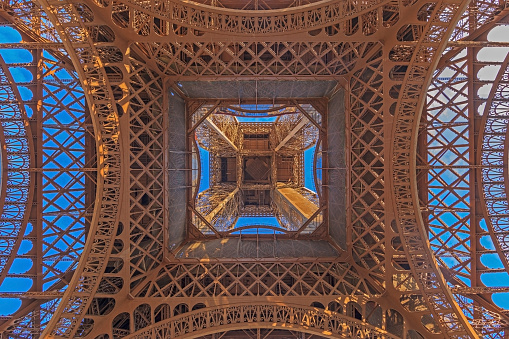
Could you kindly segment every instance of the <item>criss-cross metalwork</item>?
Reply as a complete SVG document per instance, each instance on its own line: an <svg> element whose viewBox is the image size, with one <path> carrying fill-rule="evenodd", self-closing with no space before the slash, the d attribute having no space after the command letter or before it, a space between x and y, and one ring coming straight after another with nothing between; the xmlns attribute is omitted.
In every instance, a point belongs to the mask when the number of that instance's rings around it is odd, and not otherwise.
<svg viewBox="0 0 509 339"><path fill-rule="evenodd" d="M2 172L0 190L0 302L13 310L0 316L1 338L159 338L192 337L215 338L296 336L306 338L507 338L509 318L497 300L509 291L508 228L508 69L507 42L489 40L490 32L509 23L509 10L498 0L277 1L83 0L2 0L0 10L0 28L22 38L0 41L0 142ZM278 181L316 207L297 228L281 203L247 208L241 190L279 190ZM254 218L273 214L280 226L261 225L271 232L235 232L233 225L240 214ZM243 146L269 142L271 155L257 153L248 170L253 180L244 180L248 153ZM315 148L311 168L314 191L304 188L306 173L302 152L313 144ZM236 119L260 114L279 116L275 122L251 123ZM504 55L497 61L481 56L492 48ZM210 189L200 188L206 172L210 172ZM211 153L208 162L199 161L203 149ZM18 51L20 60L10 59L6 51ZM490 282L497 274L504 277L496 287Z"/></svg>

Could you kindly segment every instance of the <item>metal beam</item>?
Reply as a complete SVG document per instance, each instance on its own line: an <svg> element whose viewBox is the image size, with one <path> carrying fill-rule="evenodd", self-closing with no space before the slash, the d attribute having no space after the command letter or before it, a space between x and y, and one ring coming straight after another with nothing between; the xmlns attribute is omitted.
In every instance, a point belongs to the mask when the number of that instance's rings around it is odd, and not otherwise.
<svg viewBox="0 0 509 339"><path fill-rule="evenodd" d="M449 41L447 44L448 47L509 47L509 42L503 41L504 42L496 41Z"/></svg>
<svg viewBox="0 0 509 339"><path fill-rule="evenodd" d="M58 298L60 298L63 296L63 292L53 291L47 291L43 292L4 292L0 293L0 298L14 298L31 299L50 300Z"/></svg>
<svg viewBox="0 0 509 339"><path fill-rule="evenodd" d="M503 293L505 293L509 292L509 287L484 287L480 286L482 287L455 287L451 288L452 292L464 295L481 294Z"/></svg>
<svg viewBox="0 0 509 339"><path fill-rule="evenodd" d="M205 218L206 221L210 223L215 216L224 208L229 201L233 199L233 198L239 190L239 189L237 186L225 199L216 206L214 210L209 213Z"/></svg>
<svg viewBox="0 0 509 339"><path fill-rule="evenodd" d="M205 118L205 123L213 130L226 142L237 152L238 150L237 146L232 142L216 124L209 118L207 118L206 120Z"/></svg>
<svg viewBox="0 0 509 339"><path fill-rule="evenodd" d="M62 43L50 42L21 42L17 43L0 43L0 48L3 49L64 49L64 45Z"/></svg>
<svg viewBox="0 0 509 339"><path fill-rule="evenodd" d="M275 149L276 152L280 150L286 143L294 137L296 133L306 125L309 121L306 117L303 117L302 119L290 132L279 144Z"/></svg>

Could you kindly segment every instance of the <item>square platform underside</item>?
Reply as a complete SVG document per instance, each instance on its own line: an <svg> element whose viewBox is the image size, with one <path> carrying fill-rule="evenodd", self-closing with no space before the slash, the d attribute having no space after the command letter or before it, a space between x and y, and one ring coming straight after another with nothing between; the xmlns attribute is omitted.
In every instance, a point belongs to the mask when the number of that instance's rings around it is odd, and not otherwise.
<svg viewBox="0 0 509 339"><path fill-rule="evenodd" d="M226 99L247 99L264 98L277 99L281 98L290 99L317 98L327 97L329 99L327 117L327 151L329 155L329 185L328 189L329 201L329 235L339 248L346 250L346 209L345 120L344 89L337 90L337 82L333 80L277 81L262 80L256 81L183 81L178 83L179 90L190 99L195 98ZM181 247L176 255L183 258L236 258L333 257L339 255L338 251L325 240L291 240L287 239L254 241L234 238L193 241L181 246L186 237L186 195L184 169L185 165L182 156L186 150L185 121L185 102L173 89L169 89L167 94L169 145L170 154L168 158L169 172L168 188L169 196L168 249L173 250Z"/></svg>

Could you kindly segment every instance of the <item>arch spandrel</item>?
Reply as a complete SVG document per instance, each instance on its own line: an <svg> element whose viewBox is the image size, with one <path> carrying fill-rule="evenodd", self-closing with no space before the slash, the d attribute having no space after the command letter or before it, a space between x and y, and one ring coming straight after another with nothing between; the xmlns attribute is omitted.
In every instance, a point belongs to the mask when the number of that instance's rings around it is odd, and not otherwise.
<svg viewBox="0 0 509 339"><path fill-rule="evenodd" d="M2 124L7 127L3 134L12 146L21 147L23 143L15 142L15 137L23 137L20 127L31 130L30 144L26 149L33 154L30 161L25 164L26 172L32 179L32 188L28 190L34 197L27 210L27 228L17 236L21 244L13 255L16 259L4 272L11 288L2 292L2 301L20 300L21 306L9 316L1 318L0 331L19 336L38 335L49 319L48 315L54 312L65 288L73 273L84 245L88 223L87 214L93 210L90 206L92 202L84 193L93 195L95 176L95 154L93 132L85 111L83 93L76 75L63 50L46 50L40 36L51 36L52 30L41 24L38 33L25 25L16 26L10 12L2 12L0 21L4 34L6 27L14 31L29 45L13 51L21 51L16 59L10 54L4 65L13 75L14 86L19 86L22 96L16 101L26 112L25 122L14 128L15 120L4 116ZM15 176L9 176L18 181L23 172L10 165ZM37 15L38 11L32 7L32 12L26 12L26 19ZM27 152L17 149L15 161ZM22 204L23 196L17 195L18 204ZM8 48L20 45L14 41ZM16 186L8 183L10 192ZM84 147L90 148L86 157ZM9 39L9 33L2 37ZM41 325L34 326L34 322ZM21 220L16 218L11 221Z"/></svg>
<svg viewBox="0 0 509 339"><path fill-rule="evenodd" d="M92 76L87 83L83 83L89 103L95 102L90 107L92 112L91 120L95 128L95 134L97 138L95 143L97 158L95 165L91 157L93 167L84 171L98 171L99 176L95 179L96 189L92 194L97 193L95 202L95 206L101 206L101 212L98 207L92 211L88 241L84 247L84 253L95 253L99 258L105 254L107 260L93 259L86 254L84 255L88 257L87 261L81 261L77 266L77 272L84 272L90 276L82 277L76 273L67 290L67 295L64 294L64 298L68 298L69 294L78 286L77 290L85 291L89 288L97 288L98 283L92 283L97 279L95 273L106 265L110 250L104 250L110 246L108 241L114 231L109 226L116 225L115 218L116 206L118 202L118 188L114 187L118 184L119 168L119 159L115 155L115 149L119 133L115 133L116 125L114 117L111 113L109 104L105 103L109 90L104 91L98 88L90 89L88 85L94 86L101 85L101 72L96 73L92 55L85 53L79 61L75 54L69 55L76 65L80 64L81 68L77 66L78 74L88 71ZM46 17L37 11L37 6L29 7L20 6L16 9L30 21L26 24L37 25L37 21L32 18ZM98 132L97 118L105 124L100 126L103 130ZM60 310L67 306L74 307L60 302ZM69 36L78 37L75 32L71 32ZM90 236L97 232L96 236Z"/></svg>
<svg viewBox="0 0 509 339"><path fill-rule="evenodd" d="M117 24L121 27L129 26L142 29L137 32L142 36L149 36L156 32L163 36L169 33L165 28L156 29L151 23L155 18L170 25L175 24L203 31L216 31L237 34L285 34L291 32L324 27L346 21L353 17L361 16L389 2L378 0L368 4L364 3L349 3L345 1L331 0L324 0L317 2L300 6L271 10L241 10L201 4L195 2L167 1L146 4L133 1L117 2L118 9L106 6L106 10L111 11L112 15L116 13L121 13L122 7L136 9L129 18L124 18L123 22L117 19ZM162 27L162 22L157 25Z"/></svg>
<svg viewBox="0 0 509 339"><path fill-rule="evenodd" d="M493 83L492 92L497 88L497 73L489 74L484 71L493 63L481 60L477 56L492 29L506 22L508 13L504 10L497 14L490 22L475 30L466 38L466 45L453 47L443 55L431 86L428 91L428 102L421 125L426 134L427 152L427 163L419 159L417 163L418 171L428 172L428 196L425 200L421 194L421 206L427 206L423 218L430 232L429 239L433 251L448 283L454 286L453 291L456 299L470 320L474 313L484 314L486 323L491 323L494 328L503 328L508 320L503 316L492 316L492 312L498 313L500 308L485 300L493 298L491 293L503 293L505 289L489 288L484 285L484 278L496 273L499 268L484 258L499 254L501 267L506 258L499 247L486 247L485 238L493 237L493 244L497 244L503 236L491 227L492 223L496 224L498 219L503 220L503 213L493 213L484 207L485 201L493 199L495 195L483 193L483 190L500 189L496 183L501 173L497 163L501 156L496 154L504 149L493 145L500 145L500 130L490 128L489 115L483 112L485 99L481 99L478 87ZM491 331L480 327L478 322L473 321L475 328L486 336ZM453 246L443 239L447 238L465 239ZM451 103L445 105L439 102L445 97L454 98ZM444 162L453 153L457 155L452 163ZM455 202L447 199L448 192L454 192ZM478 254L478 261L469 260L475 250ZM464 211L471 211L471 216L465 219L462 215ZM499 151L485 153L478 151L486 148ZM470 145L462 152L457 152L462 146L458 145ZM488 101L497 100L489 94ZM455 115L448 114L448 110L455 111ZM470 181L470 188L462 183ZM421 184L417 187L421 191L425 187ZM481 298L477 293L488 293ZM475 305L467 306L474 299ZM483 85L475 83L482 79ZM425 150L421 143L418 149ZM480 183L486 181L486 188ZM491 120L496 124L497 118Z"/></svg>
<svg viewBox="0 0 509 339"><path fill-rule="evenodd" d="M272 35L252 19L225 24L224 31L201 31L199 24L186 19L185 24L174 18L162 25L163 18L149 16L154 9L122 1L86 1L82 4L66 3L42 3L69 50L87 95L97 142L98 194L95 211L82 260L72 281L45 332L60 337L72 337L77 334L88 337L137 335L139 326L156 326L153 319L181 319L204 311L182 306L182 299L199 301L209 311L221 303L234 305L240 301L258 305L273 300L310 311L309 305L330 305L335 302L365 327L367 321L379 323L368 310L367 305L392 319L386 326L395 336L454 337L476 337L469 323L478 324L457 307L478 307L466 299L454 298L437 265L420 212L414 172L418 168L415 133L419 122L415 113L424 100L426 88L448 35L463 36L466 27L455 28L450 25L462 17L464 3L423 2L373 3L325 25L308 21L283 49L290 54L279 54L276 47L286 39ZM176 256L168 247L166 235L173 222L168 212L172 202L166 174L169 159L164 154L169 139L167 127L168 90L185 97L177 81L247 80L272 79L335 79L345 91L348 159L346 249L338 258L212 258L204 260ZM326 3L314 3L302 8L296 7L281 11L285 13L320 7ZM233 11L199 5L192 6L219 14ZM198 229L185 235L190 242L203 236ZM190 111L201 105L187 96L185 104ZM211 49L210 38L222 35L217 44L221 50ZM246 12L262 18L272 15L272 11ZM237 38L251 29L259 33L244 40ZM168 34L169 44L155 34ZM326 240L325 230L313 236ZM124 39L132 41L131 48L123 50L127 43ZM479 22L486 20L472 9ZM173 317L175 308L185 313ZM312 30L311 25L320 26L320 32ZM18 4L17 12L21 16L23 6Z"/></svg>
<svg viewBox="0 0 509 339"><path fill-rule="evenodd" d="M2 57L0 55L1 81L1 110L3 121L1 125L2 133L2 157L1 161L2 169L1 179L2 183L0 188L3 200L1 204L3 239L2 252L0 262L0 285L4 280L12 265L29 221L29 207L33 200L34 188L34 176L29 170L34 161L32 132L28 124L28 119L24 106L19 104L22 100L9 69Z"/></svg>
<svg viewBox="0 0 509 339"><path fill-rule="evenodd" d="M249 322L251 328L268 328L294 330L305 333L336 338L350 338L354 336L361 338L370 338L375 337L393 339L398 337L376 327L347 316L334 312L322 310L316 308L291 305L263 304L239 304L235 305L221 306L210 309L203 309L186 314L173 317L127 336L125 338L164 337L196 338L216 333L247 328L244 323Z"/></svg>

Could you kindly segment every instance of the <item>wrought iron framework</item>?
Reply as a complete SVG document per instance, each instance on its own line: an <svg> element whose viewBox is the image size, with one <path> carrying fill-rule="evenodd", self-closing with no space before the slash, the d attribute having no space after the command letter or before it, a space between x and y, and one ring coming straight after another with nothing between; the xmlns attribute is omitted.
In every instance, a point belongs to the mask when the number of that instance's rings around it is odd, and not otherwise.
<svg viewBox="0 0 509 339"><path fill-rule="evenodd" d="M509 291L509 278L497 287L490 287L482 277L509 272L508 131L508 60L485 60L478 55L486 48L508 47L508 43L488 41L489 31L509 23L509 12L504 1L488 0L253 1L243 4L239 1L121 0L1 0L0 25L13 28L21 37L20 41L0 43L0 47L24 52L30 60L18 62L0 56L0 143L2 172L0 190L0 301L20 302L20 308L0 318L1 338L132 338L215 337L234 338L251 332L276 338L280 333L303 333L302 337L375 338L508 338L509 317L492 299ZM345 218L344 244L338 243L333 224L316 230L307 240L287 233L283 239L268 236L245 239L240 244L253 247L258 255L227 256L203 250L203 256L190 258L177 252L184 238L200 248L213 206L199 205L203 227L186 228L182 239L173 231L180 202L175 199L180 188L196 199L200 174L198 144L212 148L240 146L239 125L226 115L205 121L214 109L237 109L247 103L278 105L293 109L310 105L323 114L323 128L344 127L344 140L334 133L318 136L315 168L328 174L316 179L317 197L330 221ZM304 130L294 141L290 135L303 120L286 119L271 137L290 151L316 137ZM173 148L176 138L168 126L180 106L183 110L183 142L189 146L182 152ZM304 83L307 90L274 92L260 86L267 83ZM332 146L344 150L344 170L328 157ZM332 194L332 187L343 177L345 181L345 197ZM216 142L187 139L192 133L212 135ZM26 289L5 291L10 283L28 281ZM496 76L482 78L485 67L496 67ZM500 260L498 269L486 264L487 255ZM232 202L237 202L233 189L221 194ZM283 255L268 243L285 244ZM321 93L318 88L329 81L334 85ZM237 89L254 87L247 97ZM23 259L30 263L24 271L19 268ZM313 124L318 116L305 116ZM320 247L331 243L331 252ZM19 72L29 74L19 81Z"/></svg>
<svg viewBox="0 0 509 339"><path fill-rule="evenodd" d="M205 101L194 111L186 112L188 120L188 157L196 157L195 163L199 168L208 167L210 180L207 189L199 191L200 180L192 179L193 185L188 182L188 233L195 241L197 233L214 234L218 237L232 236L232 232L241 237L243 231L263 228L274 232L274 237L279 237L276 233L291 233L294 238L306 233L313 233L319 227L327 228L324 217L327 203L316 193L304 187L304 151L315 146L315 161L317 151L315 143L326 138L322 116L323 112L318 112L311 104L301 105L289 102L277 105L265 105L257 110L255 105L244 107L224 106L228 101L216 100L209 104ZM243 217L277 217L279 226L264 225L256 220L250 225L244 225L240 228L235 225L238 218ZM192 150L197 144L207 151L210 158L208 165L198 154L193 154ZM309 171L324 171L315 165L308 164ZM256 118L276 119L272 122L256 122ZM242 118L249 117L251 122L239 122L236 117ZM285 198L284 190L289 191L294 200ZM259 178L250 177L249 168L256 175L263 176ZM294 206L300 201L300 209ZM308 211L301 208L307 204ZM189 229L197 227L198 232ZM289 162L289 166L285 166L284 161ZM170 134L173 128L179 128L170 126Z"/></svg>

